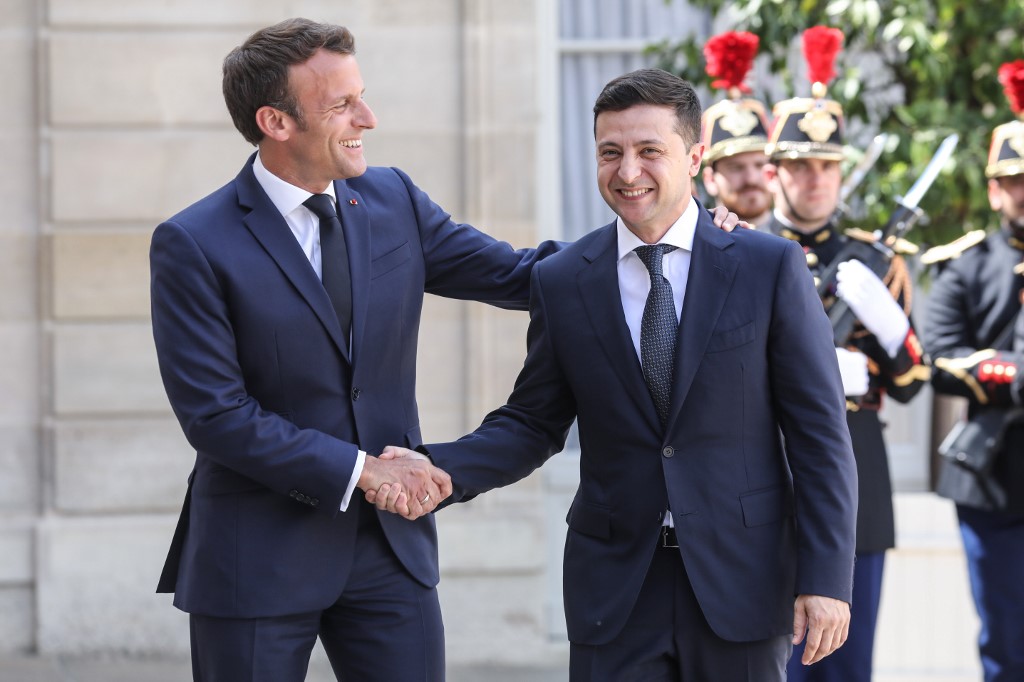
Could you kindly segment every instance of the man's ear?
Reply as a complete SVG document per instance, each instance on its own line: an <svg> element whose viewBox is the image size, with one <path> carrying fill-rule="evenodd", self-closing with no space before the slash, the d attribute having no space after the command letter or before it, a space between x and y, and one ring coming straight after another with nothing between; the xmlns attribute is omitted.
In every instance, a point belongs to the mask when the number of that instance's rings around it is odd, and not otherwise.
<svg viewBox="0 0 1024 682"><path fill-rule="evenodd" d="M696 177L700 170L701 162L704 154L705 148L701 142L693 145L690 149L691 166L688 174L692 177Z"/></svg>
<svg viewBox="0 0 1024 682"><path fill-rule="evenodd" d="M988 180L987 189L988 187L988 196L991 209L995 212L999 212L1002 207L1002 199L1000 195L1000 187L998 179L993 178Z"/></svg>
<svg viewBox="0 0 1024 682"><path fill-rule="evenodd" d="M256 111L256 121L258 126L265 136L276 141L283 141L288 139L294 126L294 120L287 114L271 106L263 106Z"/></svg>
<svg viewBox="0 0 1024 682"><path fill-rule="evenodd" d="M762 167L762 172L767 186L770 191L774 192L777 188L778 170L778 166L770 162L767 162Z"/></svg>

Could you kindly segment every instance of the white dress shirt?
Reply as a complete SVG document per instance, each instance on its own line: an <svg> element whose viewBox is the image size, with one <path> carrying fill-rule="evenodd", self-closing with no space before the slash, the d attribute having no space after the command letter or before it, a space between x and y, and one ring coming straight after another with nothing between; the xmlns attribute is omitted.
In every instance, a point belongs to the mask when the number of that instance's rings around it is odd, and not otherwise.
<svg viewBox="0 0 1024 682"><path fill-rule="evenodd" d="M651 288L649 271L633 249L646 244L629 230L620 217L616 223L618 251L617 272L622 308L638 359L641 358L640 344L641 322L646 301ZM687 283L699 207L692 198L684 212L658 243L676 246L675 250L663 255L662 274L671 283L677 322L680 318ZM666 511L663 524L674 528L674 522L670 511Z"/></svg>
<svg viewBox="0 0 1024 682"><path fill-rule="evenodd" d="M322 279L322 266L320 240L319 218L303 204L312 194L281 179L266 169L258 152L252 168L256 179L277 209L281 213L318 278ZM353 471L340 507L341 512L347 509L364 466L366 453L360 449ZM332 182L322 192L336 201L335 190Z"/></svg>

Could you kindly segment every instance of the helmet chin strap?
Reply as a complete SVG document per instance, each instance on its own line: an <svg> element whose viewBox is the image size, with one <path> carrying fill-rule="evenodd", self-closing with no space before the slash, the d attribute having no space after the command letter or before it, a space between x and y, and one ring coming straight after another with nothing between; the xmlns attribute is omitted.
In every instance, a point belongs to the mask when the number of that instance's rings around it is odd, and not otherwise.
<svg viewBox="0 0 1024 682"><path fill-rule="evenodd" d="M794 225L798 222L808 224L810 221L799 213L788 196L781 182L778 183L780 192L785 200L792 218L794 218Z"/></svg>

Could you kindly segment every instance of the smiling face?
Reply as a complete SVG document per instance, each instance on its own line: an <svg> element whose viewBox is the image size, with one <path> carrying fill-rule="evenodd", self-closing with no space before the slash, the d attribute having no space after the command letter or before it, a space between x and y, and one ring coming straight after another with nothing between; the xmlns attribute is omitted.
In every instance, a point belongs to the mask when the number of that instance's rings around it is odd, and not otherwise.
<svg viewBox="0 0 1024 682"><path fill-rule="evenodd" d="M817 158L782 159L775 164L767 164L764 169L769 188L774 195L775 207L798 229L809 232L821 227L829 220L837 207L842 179L839 161Z"/></svg>
<svg viewBox="0 0 1024 682"><path fill-rule="evenodd" d="M269 170L290 183L315 193L321 192L334 180L356 177L364 173L367 167L362 148L362 133L376 126L376 118L363 99L364 85L355 56L319 50L307 62L289 67L289 90L296 99L301 118L297 118L267 106L258 114L267 125L260 124L267 136L260 144L261 156Z"/></svg>
<svg viewBox="0 0 1024 682"><path fill-rule="evenodd" d="M678 118L673 107L641 104L619 111L604 111L597 116L595 123L598 186L603 198L630 230L646 243L656 243L683 213L692 197L691 180L699 170L704 148L700 143L690 143L678 134Z"/></svg>

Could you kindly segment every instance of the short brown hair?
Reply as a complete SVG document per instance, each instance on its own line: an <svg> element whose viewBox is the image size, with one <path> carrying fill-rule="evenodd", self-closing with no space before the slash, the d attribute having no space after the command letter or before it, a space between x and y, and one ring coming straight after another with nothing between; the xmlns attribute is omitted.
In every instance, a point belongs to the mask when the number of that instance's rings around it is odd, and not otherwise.
<svg viewBox="0 0 1024 682"><path fill-rule="evenodd" d="M609 82L598 96L593 109L595 132L598 114L608 111L621 111L643 104L671 107L675 110L677 118L676 131L688 145L695 144L700 138L702 109L697 93L689 82L661 69L645 68L622 75Z"/></svg>
<svg viewBox="0 0 1024 682"><path fill-rule="evenodd" d="M293 18L255 32L241 45L232 50L223 61L223 92L226 104L235 126L247 141L256 146L264 136L256 122L256 113L262 106L271 106L290 115L303 125L302 113L288 83L288 68L303 63L321 49L343 55L355 55L354 37L348 29L342 26L314 22L304 18Z"/></svg>

